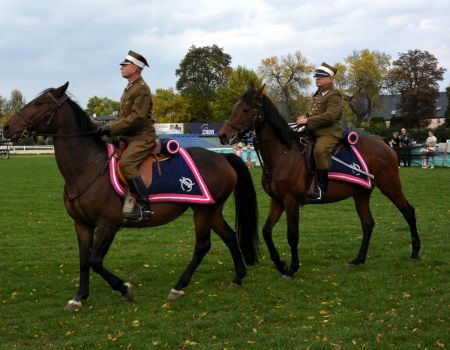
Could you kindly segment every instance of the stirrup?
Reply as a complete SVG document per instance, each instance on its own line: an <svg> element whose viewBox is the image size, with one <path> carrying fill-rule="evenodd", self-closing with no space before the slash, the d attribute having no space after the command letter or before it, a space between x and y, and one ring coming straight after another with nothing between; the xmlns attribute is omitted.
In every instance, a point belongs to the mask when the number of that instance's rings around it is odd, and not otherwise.
<svg viewBox="0 0 450 350"><path fill-rule="evenodd" d="M316 192L307 191L305 194L309 197L309 202L323 202L324 200L325 192L324 194L320 187L318 187Z"/></svg>
<svg viewBox="0 0 450 350"><path fill-rule="evenodd" d="M137 222L145 221L150 220L150 219L154 213L155 212L148 210L150 209L145 209L139 206L136 206L134 210L132 212L126 213L123 214L123 218Z"/></svg>

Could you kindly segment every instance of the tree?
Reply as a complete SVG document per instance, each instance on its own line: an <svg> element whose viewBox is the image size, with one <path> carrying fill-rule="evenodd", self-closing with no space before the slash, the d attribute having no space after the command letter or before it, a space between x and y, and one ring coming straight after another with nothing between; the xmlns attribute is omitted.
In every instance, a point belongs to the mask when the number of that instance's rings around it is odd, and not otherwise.
<svg viewBox="0 0 450 350"><path fill-rule="evenodd" d="M450 87L449 85L446 89L447 96L447 100L449 101L445 114L445 123L444 123L447 128L450 128Z"/></svg>
<svg viewBox="0 0 450 350"><path fill-rule="evenodd" d="M190 118L187 112L187 102L183 96L174 92L173 88L169 88L167 89L156 89L155 94L153 100L154 103L153 114L156 120L160 122L167 123L182 123L189 122Z"/></svg>
<svg viewBox="0 0 450 350"><path fill-rule="evenodd" d="M102 116L106 115L110 116L118 114L120 107L120 102L110 99L106 97L101 98L96 96L92 96L88 101L87 106L87 111L86 109L87 114L93 116L94 114L97 116Z"/></svg>
<svg viewBox="0 0 450 350"><path fill-rule="evenodd" d="M212 106L213 118L216 121L223 121L228 118L231 114L233 106L239 98L244 92L248 84L250 83L257 87L261 87L261 80L254 71L246 68L242 66L238 66L235 70L234 68L228 78L227 83L221 86L218 90L216 99Z"/></svg>
<svg viewBox="0 0 450 350"><path fill-rule="evenodd" d="M384 53L376 51L371 51L367 49L359 51L355 50L352 54L345 59L347 66L344 79L343 79L346 91L347 99L354 114L358 122L368 119L373 106L378 100L381 91L385 86L389 70L391 57Z"/></svg>
<svg viewBox="0 0 450 350"><path fill-rule="evenodd" d="M406 123L405 127L415 127L428 126L428 120L435 116L435 105L439 95L438 82L443 80L443 75L446 69L438 66L438 61L435 56L426 51L415 50L410 50L406 53L399 54L399 58L393 62L393 67L389 74L389 84L393 89L401 94L399 108L400 112Z"/></svg>
<svg viewBox="0 0 450 350"><path fill-rule="evenodd" d="M7 118L6 117L5 113L6 103L6 99L4 98L0 95L0 125L4 124Z"/></svg>
<svg viewBox="0 0 450 350"><path fill-rule="evenodd" d="M26 103L25 99L20 91L15 89L11 91L10 99L6 99L0 96L0 124L3 124L10 116L18 111L23 107L24 107Z"/></svg>
<svg viewBox="0 0 450 350"><path fill-rule="evenodd" d="M228 75L230 71L231 56L216 45L211 46L199 47L192 46L184 58L181 62L179 67L176 71L177 80L176 87L188 101L188 112L191 116L191 119L202 120L207 121L211 119L211 103L215 100L218 89L226 83Z"/></svg>
<svg viewBox="0 0 450 350"><path fill-rule="evenodd" d="M293 55L289 54L280 58L273 56L262 60L257 72L262 78L268 87L269 93L276 101L280 102L285 106L287 118L292 118L300 113L300 109L304 108L304 97L302 93L311 83L310 74L314 71L314 67L308 63L307 59L302 55L300 51L296 51Z"/></svg>
<svg viewBox="0 0 450 350"><path fill-rule="evenodd" d="M25 99L22 94L19 90L12 90L10 99L7 101L6 106L6 114L11 114L15 113L25 106L26 102Z"/></svg>

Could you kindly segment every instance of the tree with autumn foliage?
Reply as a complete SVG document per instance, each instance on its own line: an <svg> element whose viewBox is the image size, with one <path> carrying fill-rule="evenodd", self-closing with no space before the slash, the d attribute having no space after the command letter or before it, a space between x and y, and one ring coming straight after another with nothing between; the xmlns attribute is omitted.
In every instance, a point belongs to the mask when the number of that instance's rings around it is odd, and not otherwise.
<svg viewBox="0 0 450 350"><path fill-rule="evenodd" d="M412 127L416 128L425 127L429 124L429 120L435 117L435 113L436 101L439 96L439 87L438 82L443 80L443 76L446 70L438 65L438 61L436 57L427 51L422 51L417 49L407 51L409 52L399 54L399 58L393 62L393 67L389 74L389 84L394 91L401 94L399 108L405 127Z"/></svg>
<svg viewBox="0 0 450 350"><path fill-rule="evenodd" d="M120 102L111 99L106 97L100 97L94 96L89 98L86 111L88 115L105 116L110 116L117 115L119 111L120 107Z"/></svg>
<svg viewBox="0 0 450 350"><path fill-rule="evenodd" d="M268 93L274 100L282 103L285 107L285 118L292 119L306 109L306 101L304 93L307 88L311 83L311 75L314 70L314 66L310 64L306 58L302 55L300 51L296 51L293 55L289 54L285 56L278 57L274 56L263 59L257 70L267 87Z"/></svg>
<svg viewBox="0 0 450 350"><path fill-rule="evenodd" d="M218 89L216 100L212 105L213 119L215 121L224 121L231 115L232 109L235 103L240 97L246 89L248 84L252 84L256 87L261 87L261 80L254 71L241 66L239 66L231 71L226 83Z"/></svg>
<svg viewBox="0 0 450 350"><path fill-rule="evenodd" d="M190 121L190 117L187 111L187 102L183 95L175 92L173 88L169 88L167 89L156 89L155 93L153 97L153 116L158 122L163 123L186 123Z"/></svg>
<svg viewBox="0 0 450 350"><path fill-rule="evenodd" d="M346 68L341 86L346 91L346 98L349 103L354 115L359 123L369 117L373 105L377 103L381 92L385 87L385 83L389 72L390 64L390 56L384 53L376 51L371 51L367 49L355 50L352 54L345 58Z"/></svg>

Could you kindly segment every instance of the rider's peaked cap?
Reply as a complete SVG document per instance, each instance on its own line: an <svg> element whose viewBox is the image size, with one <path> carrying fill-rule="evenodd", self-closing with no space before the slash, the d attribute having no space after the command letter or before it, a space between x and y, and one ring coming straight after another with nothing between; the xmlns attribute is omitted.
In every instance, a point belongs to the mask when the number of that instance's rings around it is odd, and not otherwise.
<svg viewBox="0 0 450 350"><path fill-rule="evenodd" d="M337 69L331 66L324 62L320 65L322 66L317 67L314 73L314 77L335 77L333 76L337 73Z"/></svg>
<svg viewBox="0 0 450 350"><path fill-rule="evenodd" d="M149 66L146 59L141 55L131 50L130 50L125 58L123 62L120 63L120 65L124 65L133 64L141 68L144 68L146 65L147 67Z"/></svg>

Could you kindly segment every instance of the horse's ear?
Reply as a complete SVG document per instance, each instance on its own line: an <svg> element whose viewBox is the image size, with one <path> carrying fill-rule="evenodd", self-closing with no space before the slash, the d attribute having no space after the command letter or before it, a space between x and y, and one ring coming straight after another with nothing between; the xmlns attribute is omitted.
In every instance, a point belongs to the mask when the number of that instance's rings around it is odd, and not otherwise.
<svg viewBox="0 0 450 350"><path fill-rule="evenodd" d="M263 95L264 87L265 89L265 84L263 84L260 89L259 88L256 94L259 98L261 96Z"/></svg>
<svg viewBox="0 0 450 350"><path fill-rule="evenodd" d="M253 92L254 88L254 84L252 82L248 82L250 83L247 83L246 88L247 91L252 90Z"/></svg>
<svg viewBox="0 0 450 350"><path fill-rule="evenodd" d="M55 96L59 97L63 96L66 91L68 86L69 86L69 82L67 81L65 84L57 88L54 93Z"/></svg>

